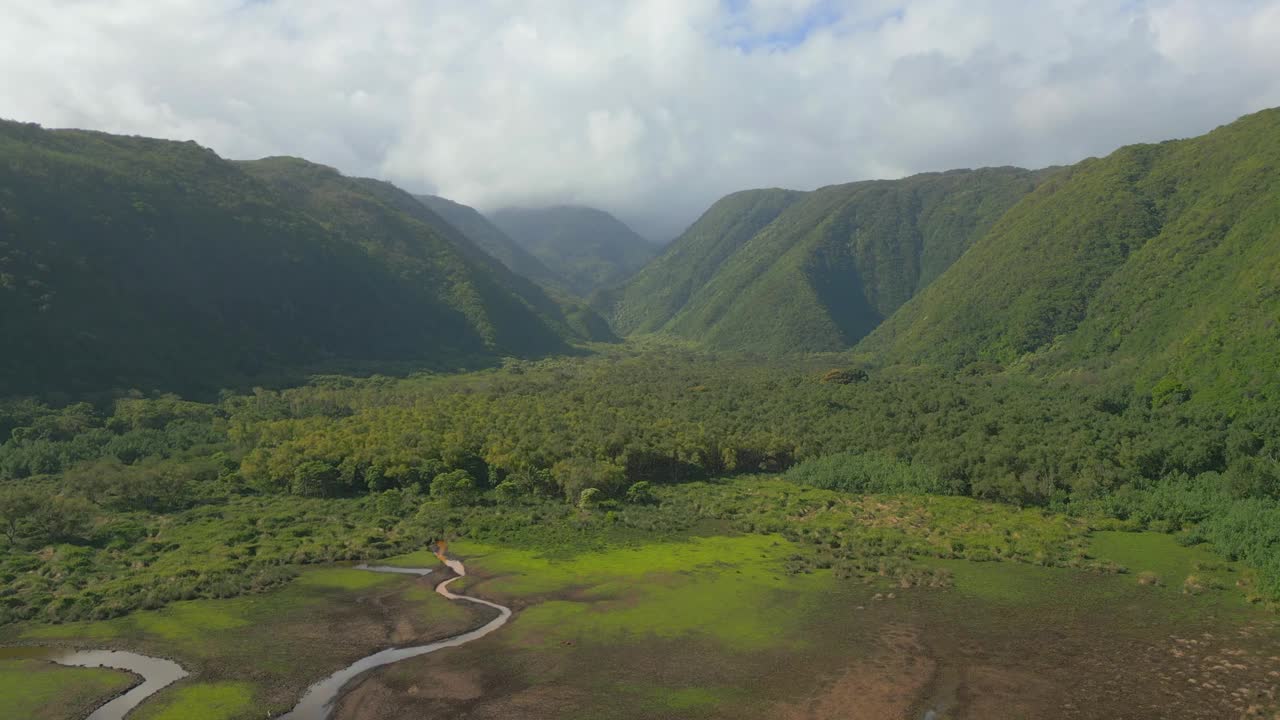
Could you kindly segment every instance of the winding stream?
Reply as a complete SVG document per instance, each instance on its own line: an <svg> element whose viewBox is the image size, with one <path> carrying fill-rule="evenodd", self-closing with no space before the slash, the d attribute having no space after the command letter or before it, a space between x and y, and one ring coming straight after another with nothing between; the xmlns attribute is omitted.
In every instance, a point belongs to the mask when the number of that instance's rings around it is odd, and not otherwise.
<svg viewBox="0 0 1280 720"><path fill-rule="evenodd" d="M437 593L450 600L461 600L489 607L498 611L498 615L487 623L471 631L428 644L401 648L390 648L365 657L311 686L293 709L278 720L327 720L344 687L355 678L369 670L443 649L460 646L488 635L506 623L513 613L508 607L478 598L452 593L447 586L467 574L462 561L441 557L442 561L458 575L441 582L435 588ZM382 572L425 575L431 571L426 569L360 565L360 569Z"/></svg>
<svg viewBox="0 0 1280 720"><path fill-rule="evenodd" d="M87 720L121 720L145 699L167 686L187 676L188 672L176 662L125 651L88 650L70 652L48 658L53 662L61 665L81 667L104 667L130 671L142 677L143 682L101 706L88 716Z"/></svg>
<svg viewBox="0 0 1280 720"><path fill-rule="evenodd" d="M447 558L440 552L439 559L457 575L436 585L435 592L450 600L462 600L498 610L498 615L484 625L467 632L424 645L387 649L365 657L309 687L297 705L277 720L326 720L331 714L335 703L345 686L356 677L369 670L443 649L459 646L488 635L506 623L512 615L510 608L488 601L451 592L447 587L467 573L462 561ZM86 720L124 720L125 716L146 699L160 690L190 674L176 662L126 651L108 650L78 650L46 655L51 662L67 666L84 667L104 667L129 671L143 677L143 682L97 708ZM433 571L428 568L413 568L360 564L357 569L378 572L420 576L426 576ZM53 652L36 649L36 653Z"/></svg>

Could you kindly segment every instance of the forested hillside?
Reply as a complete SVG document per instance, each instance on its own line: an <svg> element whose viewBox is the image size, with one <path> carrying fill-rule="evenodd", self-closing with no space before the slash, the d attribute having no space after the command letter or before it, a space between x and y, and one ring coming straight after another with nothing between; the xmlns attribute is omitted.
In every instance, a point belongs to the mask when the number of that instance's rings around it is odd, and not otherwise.
<svg viewBox="0 0 1280 720"><path fill-rule="evenodd" d="M902 180L861 182L824 188L799 196L763 196L791 200L773 220L743 242L744 231L769 216L770 206L747 211L742 224L725 226L724 235L695 228L671 254L708 258L696 267L716 270L672 313L672 306L650 309L634 299L654 286L687 286L679 262L659 262L623 289L615 315L621 319L620 328L654 330L703 342L709 346L774 353L842 349L853 345L951 264L1009 208L1034 187L1044 174L1011 167L916 175ZM727 198L731 206L752 198ZM707 219L714 226L723 222L711 213Z"/></svg>
<svg viewBox="0 0 1280 720"><path fill-rule="evenodd" d="M662 328L719 270L724 261L789 206L803 196L802 192L780 189L742 191L726 196L714 204L660 255L622 286L603 290L593 298L593 305L606 314L614 328L621 334L654 332Z"/></svg>
<svg viewBox="0 0 1280 720"><path fill-rule="evenodd" d="M1104 159L1089 159L1058 174L1021 202L943 276L861 344L859 349L890 362L928 362L956 368L980 361L1031 368L1041 372L1089 372L1132 383L1159 403L1198 398L1233 407L1236 403L1280 400L1280 293L1276 281L1280 276L1280 111L1269 110L1246 117L1199 138L1122 148Z"/></svg>
<svg viewBox="0 0 1280 720"><path fill-rule="evenodd" d="M491 213L488 218L509 237L567 282L570 289L582 297L587 297L595 290L620 283L649 261L657 252L657 248L607 212L592 208L571 206L557 206L544 208L504 208Z"/></svg>
<svg viewBox="0 0 1280 720"><path fill-rule="evenodd" d="M0 312L7 348L0 358L0 394L54 390L72 392L118 387L212 390L246 379L293 372L305 366L351 367L369 363L407 362L419 366L449 367L503 355L538 354L563 350L570 323L539 288L515 276L457 235L448 238L437 227L445 223L409 196L384 183L344 178L333 170L290 158L234 164L195 144L77 131L49 131L30 124L0 123Z"/></svg>

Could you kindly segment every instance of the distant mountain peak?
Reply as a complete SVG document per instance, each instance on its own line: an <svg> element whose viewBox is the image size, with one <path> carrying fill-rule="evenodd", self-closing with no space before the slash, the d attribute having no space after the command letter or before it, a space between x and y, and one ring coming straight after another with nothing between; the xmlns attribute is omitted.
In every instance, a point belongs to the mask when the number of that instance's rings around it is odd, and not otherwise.
<svg viewBox="0 0 1280 720"><path fill-rule="evenodd" d="M567 282L574 292L584 297L599 289L620 283L641 267L656 254L657 248L611 214L600 209L577 205L560 205L540 208L502 208L489 214L489 219L509 237Z"/></svg>

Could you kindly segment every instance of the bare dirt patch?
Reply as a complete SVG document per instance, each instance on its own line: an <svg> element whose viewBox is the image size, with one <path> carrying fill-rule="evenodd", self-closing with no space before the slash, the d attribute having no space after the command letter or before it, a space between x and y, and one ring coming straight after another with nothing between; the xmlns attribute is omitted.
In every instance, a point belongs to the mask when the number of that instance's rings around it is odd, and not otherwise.
<svg viewBox="0 0 1280 720"><path fill-rule="evenodd" d="M919 641L918 631L909 627L887 627L882 633L876 654L871 658L848 665L828 683L803 700L777 704L774 716L782 720L892 720L912 717L911 712L936 670L936 665Z"/></svg>

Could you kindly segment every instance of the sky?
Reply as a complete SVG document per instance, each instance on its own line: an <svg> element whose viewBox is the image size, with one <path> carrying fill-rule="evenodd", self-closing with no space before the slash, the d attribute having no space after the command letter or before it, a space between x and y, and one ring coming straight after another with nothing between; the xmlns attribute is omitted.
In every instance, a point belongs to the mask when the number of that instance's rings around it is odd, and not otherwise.
<svg viewBox="0 0 1280 720"><path fill-rule="evenodd" d="M0 0L0 118L195 141L233 159L291 154L489 210L511 205L583 204L607 209L655 240L670 240L720 196L753 186L801 188L961 167L1064 164L1108 153L1120 145L1196 135L1280 100L1280 0L898 0L528 0Z"/></svg>

